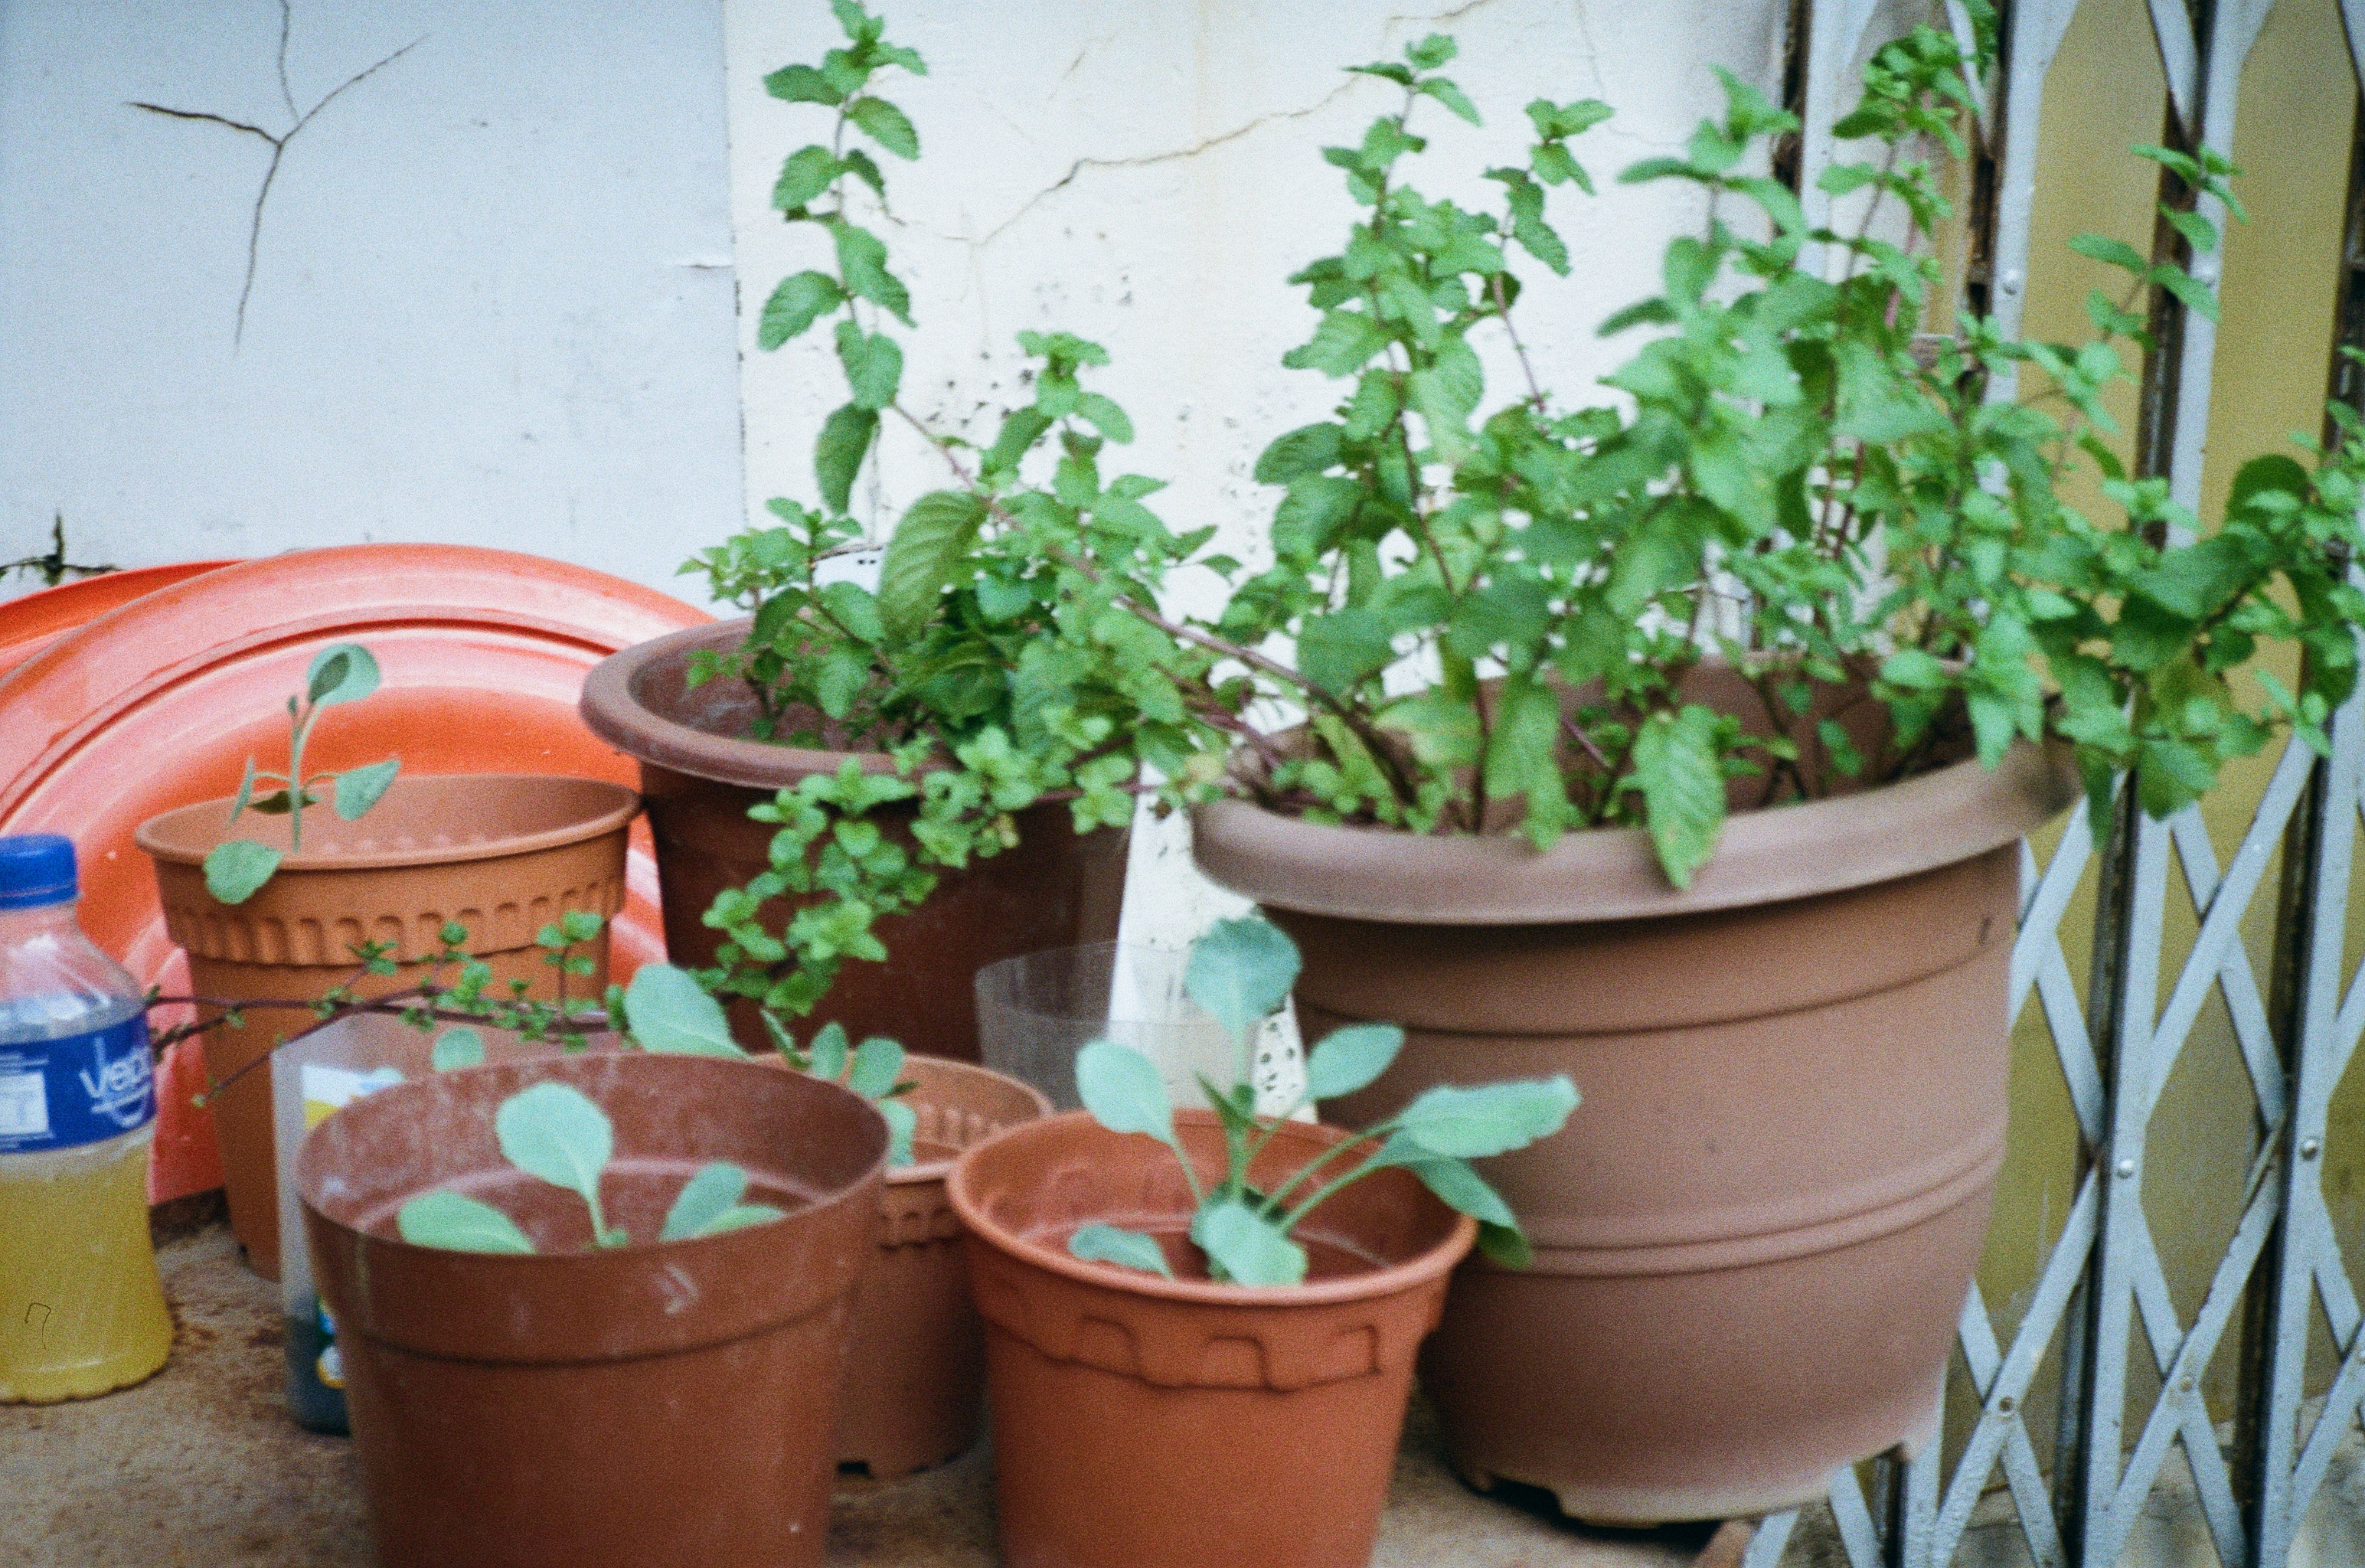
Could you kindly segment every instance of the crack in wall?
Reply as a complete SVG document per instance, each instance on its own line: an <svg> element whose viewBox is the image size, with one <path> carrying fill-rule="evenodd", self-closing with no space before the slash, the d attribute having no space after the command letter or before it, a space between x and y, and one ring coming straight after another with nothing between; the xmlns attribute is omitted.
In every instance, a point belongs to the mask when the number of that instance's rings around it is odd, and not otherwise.
<svg viewBox="0 0 2365 1568"><path fill-rule="evenodd" d="M1230 129L1182 148L1126 158L1079 157L1058 181L1029 197L996 228L980 238L947 237L980 248L991 245L1038 205L1069 185L1085 170L1143 167L1187 160L1243 138L1269 125L1306 118L1325 108L1360 83L1358 78L1350 77L1315 103L1296 109L1277 111L1260 116ZM1482 5L1491 0L1474 0Z"/></svg>
<svg viewBox="0 0 2365 1568"><path fill-rule="evenodd" d="M428 35L424 34L350 77L303 112L297 111L287 74L287 53L293 17L290 0L278 0L282 15L276 62L277 83L292 123L287 130L275 135L261 127L207 111L185 109L140 101L129 101L126 106L168 118L215 124L257 137L272 147L270 159L252 207L244 273L234 321L234 353L242 341L243 325L257 266L260 229L268 197L286 151L298 133L337 97L422 43Z"/></svg>

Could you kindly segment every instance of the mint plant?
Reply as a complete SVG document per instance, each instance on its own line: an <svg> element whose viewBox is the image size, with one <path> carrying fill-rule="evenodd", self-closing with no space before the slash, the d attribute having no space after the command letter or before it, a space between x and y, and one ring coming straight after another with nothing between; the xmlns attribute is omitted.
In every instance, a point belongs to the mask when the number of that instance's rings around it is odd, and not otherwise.
<svg viewBox="0 0 2365 1568"><path fill-rule="evenodd" d="M1301 1283L1309 1260L1292 1232L1325 1198L1381 1169L1407 1168L1446 1204L1479 1221L1479 1250L1507 1267L1525 1266L1532 1255L1511 1210L1468 1160L1513 1151L1559 1131L1580 1099L1566 1076L1465 1087L1440 1084L1426 1090L1394 1115L1338 1142L1267 1191L1250 1185L1250 1167L1285 1121L1306 1103L1362 1090L1385 1071L1405 1043L1402 1028L1385 1024L1348 1025L1326 1036L1307 1056L1305 1086L1297 1102L1275 1116L1259 1116L1250 1075L1256 1035L1284 1001L1300 969L1300 954L1286 934L1259 916L1218 923L1193 946L1185 974L1185 991L1224 1026L1241 1052L1236 1082L1222 1090L1201 1076L1201 1089L1223 1126L1227 1155L1221 1175L1201 1171L1176 1135L1171 1103L1157 1068L1132 1048L1104 1040L1086 1046L1078 1055L1075 1079L1086 1109L1108 1131L1153 1137L1173 1152L1196 1205L1188 1234L1214 1280L1256 1286ZM1109 1224L1080 1226L1067 1243L1073 1256L1174 1277L1158 1238Z"/></svg>
<svg viewBox="0 0 2365 1568"><path fill-rule="evenodd" d="M578 1193L588 1208L595 1247L627 1247L633 1239L622 1228L606 1224L600 1185L613 1151L613 1131L608 1116L586 1094L566 1083L544 1081L505 1098L495 1114L496 1134L503 1157L511 1166L535 1178ZM411 1198L397 1213L400 1238L414 1245L476 1252L534 1253L537 1249L517 1223L500 1208L454 1191L441 1188ZM718 1160L702 1166L690 1177L669 1207L656 1240L668 1241L694 1238L783 1217L787 1212L773 1204L744 1202L749 1177L736 1165Z"/></svg>
<svg viewBox="0 0 2365 1568"><path fill-rule="evenodd" d="M398 773L399 758L391 758L339 773L324 771L307 778L304 771L305 746L321 712L330 707L364 699L377 689L381 675L373 655L357 644L340 644L319 650L308 667L305 689L286 701L291 723L288 769L286 775L258 771L251 756L229 812L233 824L246 810L289 817L290 853L302 853L302 812L306 807L321 803L318 790L330 787L329 803L342 821L357 821L381 799ZM268 881L285 857L280 850L252 840L232 839L215 846L205 857L204 871L208 893L225 904L241 904ZM278 786L258 796L257 786Z"/></svg>
<svg viewBox="0 0 2365 1568"><path fill-rule="evenodd" d="M1797 119L1735 78L1677 156L1643 160L1620 180L1692 185L1708 196L1704 224L1665 245L1662 291L1609 317L1605 333L1648 332L1599 401L1562 398L1518 326L1530 277L1571 271L1554 206L1594 186L1572 145L1610 114L1599 101L1530 101L1525 157L1486 172L1484 195L1430 197L1413 180L1432 135L1480 112L1448 74L1454 43L1436 35L1357 72L1399 91L1355 144L1323 150L1360 211L1337 249L1293 274L1317 318L1283 363L1336 385L1330 413L1269 443L1254 474L1277 492L1265 555L1245 566L1154 515L1155 478L1109 471L1132 421L1087 382L1105 352L1067 332L1024 333L1034 386L985 445L930 427L898 398L912 297L868 217L885 194L879 159L917 157L919 135L877 86L925 66L855 0L835 0L847 46L767 79L775 97L830 113L828 135L786 160L774 205L827 242L825 265L787 278L766 305L759 343L774 349L828 320L849 393L815 441L816 504L775 501L778 519L689 565L754 617L747 641L697 673L751 683L770 738L883 750L893 771L810 778L754 813L777 826L768 868L704 914L727 938L701 982L790 1016L811 1010L844 960L884 958L875 924L925 899L940 873L1007 847L1026 806L1064 801L1079 831L1232 793L1306 819L1418 833L1520 834L1541 850L1571 830L1642 828L1670 885L1684 888L1714 853L1733 789L1760 808L1899 780L1973 754L1991 766L2016 742L2053 743L2075 756L2099 839L2126 805L2167 815L2283 731L2322 752L2326 716L2353 689L2365 427L2335 405L2332 440L2243 464L2214 533L2171 499L2164 476L2118 461L2102 392L2161 346L2148 323L2218 307L2189 265L2219 240L2191 201L2205 191L2240 216L2222 156L2136 147L2165 172L2157 247L2081 235L2072 248L2124 272L2124 291L2090 297L2086 342L2023 342L1942 298L1933 237L1949 217L1934 155L1961 159L1982 69L1945 31L1922 26L1877 51L1837 138L1870 154L1824 170L1821 188L1862 208L1851 227L1810 225L1793 188L1762 172ZM860 464L898 429L934 449L948 484L913 500L888 543L878 591L819 581L815 561L860 532L846 508ZM1232 590L1212 620L1166 617L1160 589L1182 568L1216 571ZM1752 695L1731 712L1692 696L1691 676L1709 660L1730 666ZM1868 696L1889 721L1877 745L1833 716L1833 691ZM2108 510L2090 517L2068 498L2075 474L2095 478ZM2303 655L2289 689L2257 656L2278 644ZM1518 370L1492 397L1479 349L1492 343ZM1977 35L1992 50L1993 6L1973 0Z"/></svg>

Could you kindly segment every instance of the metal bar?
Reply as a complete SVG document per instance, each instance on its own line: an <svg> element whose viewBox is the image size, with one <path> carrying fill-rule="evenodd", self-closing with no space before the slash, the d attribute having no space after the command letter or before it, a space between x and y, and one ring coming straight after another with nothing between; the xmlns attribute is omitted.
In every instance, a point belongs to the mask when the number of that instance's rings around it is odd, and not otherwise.
<svg viewBox="0 0 2365 1568"><path fill-rule="evenodd" d="M2335 715L2313 871L2314 887L2304 907L2296 1080L2291 1114L2274 1139L2284 1221L2281 1246L2268 1276L2270 1338L2263 1353L2263 1414L2259 1417L2252 1526L2259 1564L2278 1568L2286 1562L2306 1498L2298 1486L2298 1424L2303 1394L2310 1312L2320 1278L2340 1274L2341 1294L2348 1294L2337 1244L2323 1218L2320 1153L2329 1100L2337 1078L2330 1070L2345 1056L2337 1040L2350 872L2356 836L2360 765L2365 765L2365 712L2354 699ZM2349 1325L2355 1323L2353 1296L2349 1297Z"/></svg>
<svg viewBox="0 0 2365 1568"><path fill-rule="evenodd" d="M2100 1153L2104 1169L2099 1252L2090 1299L2090 1361L2078 1397L2083 1419L2077 1514L2070 1529L2077 1562L2092 1564L2115 1563L2124 1543L2126 1523L2114 1511L2124 1453L2127 1364L2138 1249L2149 1245L2141 1204L2141 1181L2151 1086L2161 1071L2150 1054L2158 1003L2162 916L2169 867L2169 835L2167 826L2135 812L2132 821L2126 940L2121 946L2112 1058L2108 1070L2112 1102L2108 1139Z"/></svg>

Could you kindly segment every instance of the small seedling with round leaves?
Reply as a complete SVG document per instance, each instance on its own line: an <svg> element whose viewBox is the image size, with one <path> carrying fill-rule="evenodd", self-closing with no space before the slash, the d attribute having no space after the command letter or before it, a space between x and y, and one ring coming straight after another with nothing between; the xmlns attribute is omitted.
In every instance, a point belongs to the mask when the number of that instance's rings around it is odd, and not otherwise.
<svg viewBox="0 0 2365 1568"><path fill-rule="evenodd" d="M608 1116L581 1091L562 1082L544 1081L506 1098L495 1114L496 1135L505 1160L526 1174L579 1194L588 1208L594 1244L603 1249L628 1246L633 1238L621 1227L608 1225L600 1196L601 1179L613 1152L613 1130ZM509 1215L494 1205L445 1188L410 1198L397 1214L398 1232L407 1243L452 1250L530 1254L539 1249ZM657 1240L690 1239L783 1217L787 1212L773 1204L744 1202L749 1177L736 1165L719 1161L705 1164L690 1177L667 1210ZM446 1036L437 1047L439 1069L443 1062ZM452 1053L457 1066L467 1054L463 1046Z"/></svg>
<svg viewBox="0 0 2365 1568"><path fill-rule="evenodd" d="M873 1036L854 1047L841 1024L827 1023L802 1049L768 1011L763 1018L784 1060L794 1070L846 1086L873 1103L890 1126L890 1166L913 1164L916 1114L903 1097L917 1084L901 1077L905 1052L898 1041ZM689 972L667 964L643 965L622 996L622 1010L632 1033L645 1047L736 1058L748 1056L732 1037L723 1008Z"/></svg>
<svg viewBox="0 0 2365 1568"><path fill-rule="evenodd" d="M1222 1125L1227 1158L1220 1179L1205 1180L1176 1135L1171 1103L1157 1068L1130 1047L1099 1040L1079 1052L1075 1078L1086 1109L1109 1131L1154 1137L1174 1152L1195 1203L1188 1240L1204 1255L1211 1279L1250 1285L1295 1284L1305 1280L1308 1255L1291 1233L1325 1198L1384 1168L1407 1168L1441 1200L1479 1221L1481 1252L1506 1266L1525 1266L1532 1255L1510 1208L1468 1161L1517 1149L1559 1131L1580 1099L1565 1075L1472 1087L1440 1085L1425 1091L1395 1114L1331 1146L1267 1192L1250 1185L1249 1170L1282 1124L1306 1103L1361 1091L1383 1074L1403 1046L1403 1029L1389 1024L1351 1025L1332 1032L1308 1052L1305 1087L1279 1116L1258 1115L1250 1080L1255 1040L1266 1019L1281 1008L1300 969L1300 953L1284 932L1254 915L1218 924L1194 946L1185 973L1186 992L1222 1025L1241 1054L1236 1082L1227 1091L1200 1077L1201 1088ZM1071 1255L1173 1277L1163 1249L1152 1236L1103 1223L1080 1227L1068 1242Z"/></svg>
<svg viewBox="0 0 2365 1568"><path fill-rule="evenodd" d="M247 811L289 817L289 854L301 854L303 810L322 803L322 790L340 819L357 821L380 801L399 772L399 759L393 757L342 772L324 771L307 777L304 771L304 752L319 716L328 708L369 697L380 685L380 673L374 656L359 644L338 644L319 651L308 668L304 690L286 700L291 724L288 770L285 775L258 770L251 756L230 811L232 824ZM224 904L241 904L267 882L286 857L278 848L252 840L233 838L215 846L205 857L204 871L208 892Z"/></svg>

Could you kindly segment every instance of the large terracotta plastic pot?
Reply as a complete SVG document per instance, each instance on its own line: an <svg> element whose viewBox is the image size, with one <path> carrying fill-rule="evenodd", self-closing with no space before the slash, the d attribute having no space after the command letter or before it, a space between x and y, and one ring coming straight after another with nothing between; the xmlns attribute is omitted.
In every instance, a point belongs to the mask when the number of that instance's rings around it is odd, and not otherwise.
<svg viewBox="0 0 2365 1568"><path fill-rule="evenodd" d="M887 1130L874 1109L838 1085L712 1058L597 1053L435 1075L363 1097L320 1124L302 1146L296 1174L314 1272L339 1328L353 1431L379 1563L387 1568L818 1568L826 1549L833 1431L849 1303L873 1246ZM608 1218L637 1239L625 1249L593 1249L582 1200L510 1168L495 1145L494 1111L522 1086L554 1079L574 1084L612 1120L616 1150L600 1189ZM411 1247L396 1237L395 1214L414 1194L454 1185L507 1211L544 1251L530 1257ZM693 1240L654 1243L664 1212L697 1167L720 1159L749 1172L748 1199L790 1209L789 1217Z"/></svg>
<svg viewBox="0 0 2365 1568"><path fill-rule="evenodd" d="M758 710L744 684L722 678L691 688L686 678L695 651L727 652L745 637L745 619L674 633L627 649L597 665L585 682L580 711L590 729L637 760L656 848L669 959L687 968L711 964L723 937L701 919L718 893L768 869L773 826L749 820L746 810L814 773L834 774L853 756L871 773L893 771L884 753L800 749L746 739ZM946 1053L976 1060L974 973L988 963L1028 952L1114 939L1123 896L1128 834L1115 828L1077 835L1066 803L1050 803L1018 813L1019 846L942 876L937 889L919 909L880 922L875 930L891 955L885 963L847 962L811 1022L840 1021L852 1034L934 1042ZM732 1007L734 1036L751 1050L771 1048L751 1002ZM873 814L891 832L911 819L911 808L890 806ZM762 912L772 929L785 923L790 906L777 900Z"/></svg>
<svg viewBox="0 0 2365 1568"><path fill-rule="evenodd" d="M2006 1126L2007 972L2017 913L2019 838L2068 804L2076 786L2060 761L2022 747L1992 772L1970 761L1856 796L1740 813L1688 890L1667 886L1640 830L1579 833L1541 855L1513 837L1432 837L1307 823L1227 801L1194 815L1194 857L1215 880L1253 897L1303 949L1297 1014L1310 1039L1350 1020L1401 1022L1408 1042L1390 1071L1335 1110L1360 1125L1436 1083L1568 1073L1585 1102L1559 1135L1481 1166L1519 1215L1538 1255L1524 1273L1474 1260L1461 1272L1421 1369L1459 1470L1482 1487L1500 1477L1552 1489L1569 1514L1602 1522L1636 1523L1763 1514L1821 1496L1835 1467L1930 1437L1955 1327L1982 1243Z"/></svg>
<svg viewBox="0 0 2365 1568"><path fill-rule="evenodd" d="M591 778L518 775L401 776L369 813L349 823L324 807L306 811L304 849L241 905L222 905L205 889L204 856L226 837L249 837L287 847L286 818L245 814L232 826L227 800L201 802L151 817L138 827L135 842L152 858L169 935L186 951L195 995L226 1001L312 1002L341 983L366 995L415 985L424 976L415 968L391 976L359 975L352 949L364 941L392 943L397 962L422 959L441 949L440 930L447 920L468 927L470 952L492 967L496 989L522 979L534 997L555 998L560 976L534 938L568 910L612 915L624 905L626 834L638 798L622 786ZM278 1193L268 1071L256 1070L209 1102L219 1138L232 1227L257 1272L278 1277ZM303 1012L253 1009L241 1027L217 1027L205 1036L207 1073L220 1083L309 1019ZM592 974L567 980L575 995L596 1000L606 985L606 932L580 950L595 961ZM222 1007L200 1004L201 1018L219 1017Z"/></svg>
<svg viewBox="0 0 2365 1568"><path fill-rule="evenodd" d="M1050 1114L1050 1102L1027 1084L971 1064L922 1055L906 1056L903 1076L916 1086L904 1096L916 1114L913 1164L889 1168L880 1197L883 1212L877 1253L862 1282L854 1311L836 1453L840 1465L859 1465L875 1480L893 1479L959 1456L977 1440L983 1413L985 1366L983 1328L972 1304L959 1240L960 1227L945 1188L959 1152L1004 1128Z"/></svg>
<svg viewBox="0 0 2365 1568"><path fill-rule="evenodd" d="M1399 1439L1417 1346L1436 1324L1448 1273L1471 1246L1475 1229L1401 1170L1384 1170L1328 1198L1295 1232L1313 1258L1307 1283L1293 1287L1245 1287L1185 1277L1174 1281L1071 1257L1065 1243L1082 1225L1102 1221L1159 1235L1179 1275L1196 1255L1185 1241L1194 1201L1172 1155L1147 1136L1110 1134L1080 1111L1018 1126L968 1151L956 1168L949 1192L965 1228L972 1286L986 1326L995 1450L996 1518L1003 1562L1012 1568L1357 1568L1369 1562ZM1252 1183L1272 1186L1344 1135L1312 1124L1284 1124L1251 1168ZM1203 1177L1221 1176L1224 1142L1211 1112L1184 1112L1177 1128Z"/></svg>

